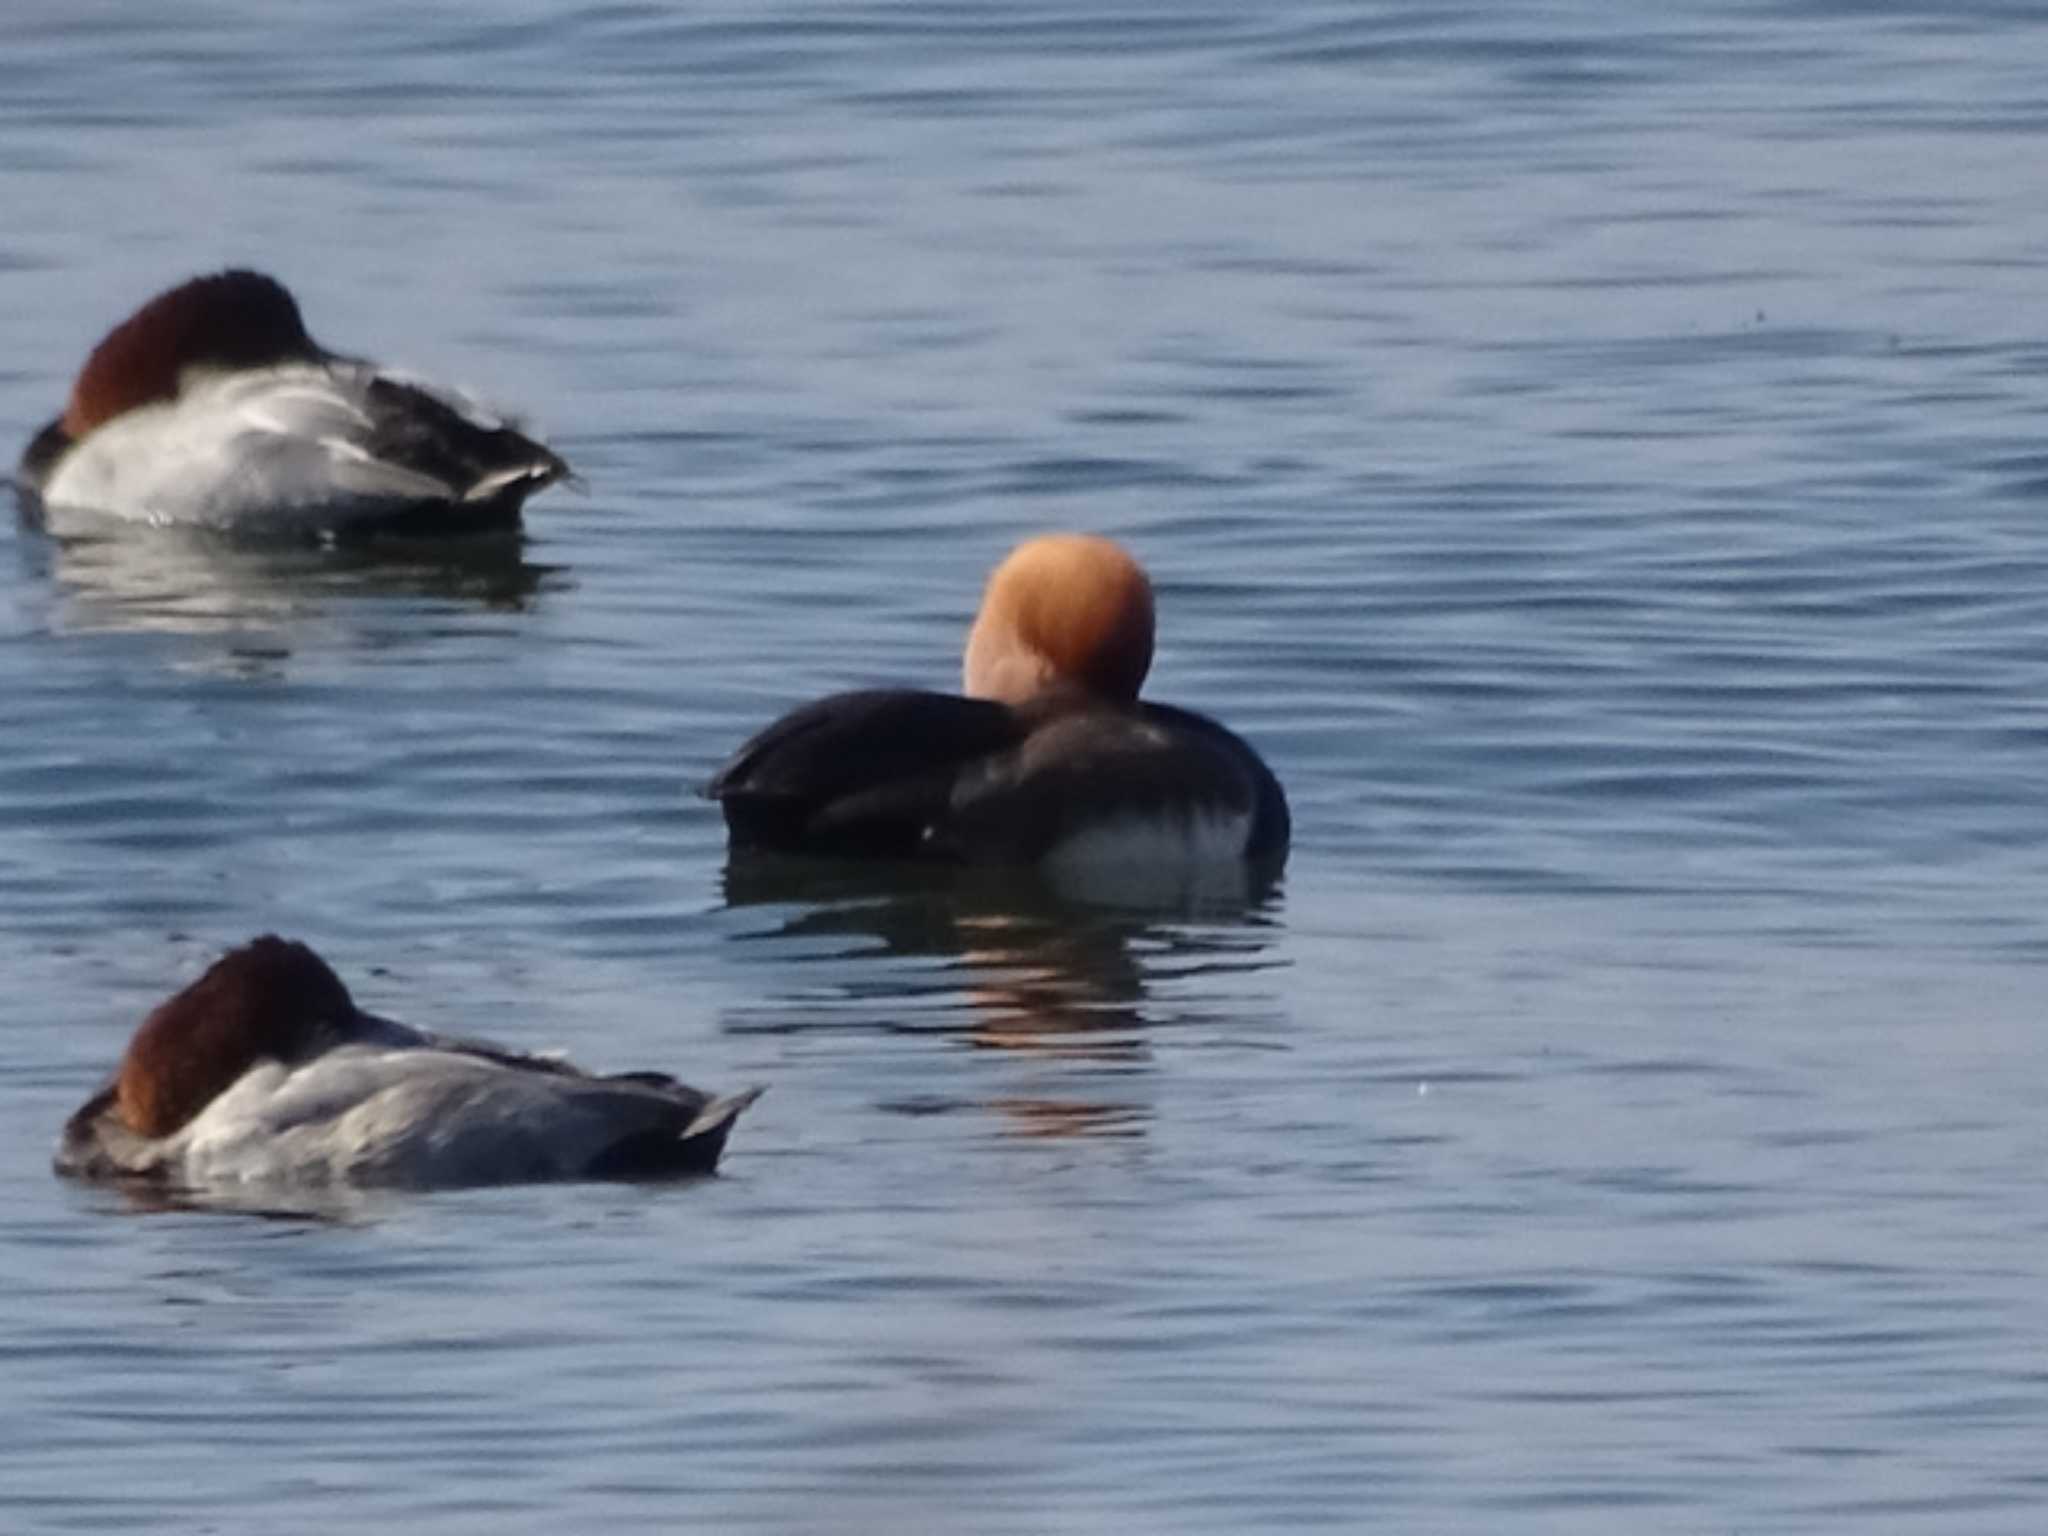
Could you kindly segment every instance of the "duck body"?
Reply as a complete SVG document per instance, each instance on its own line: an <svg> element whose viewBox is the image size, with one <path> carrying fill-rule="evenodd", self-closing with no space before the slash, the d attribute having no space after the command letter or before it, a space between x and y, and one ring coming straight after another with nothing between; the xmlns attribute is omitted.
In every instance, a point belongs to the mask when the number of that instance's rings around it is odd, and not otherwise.
<svg viewBox="0 0 2048 1536"><path fill-rule="evenodd" d="M1292 832L1285 794L1251 745L1209 717L1136 697L1152 656L1153 618L1150 584L1131 556L1109 540L1087 535L1052 535L1025 542L995 570L965 649L964 696L901 688L848 692L801 707L754 736L713 778L704 792L722 806L734 847L871 858L1042 865L1057 873L1102 869L1172 870L1230 861L1279 863Z"/></svg>
<svg viewBox="0 0 2048 1536"><path fill-rule="evenodd" d="M705 792L721 803L734 846L839 856L1074 867L1135 861L1183 864L1278 857L1287 847L1291 824L1284 792L1257 753L1224 725L1192 711L1151 703L1117 706L1078 692L1053 691L1019 704L918 690L844 692L799 708L757 735L715 776Z"/></svg>
<svg viewBox="0 0 2048 1536"><path fill-rule="evenodd" d="M322 348L306 332L291 294L262 274L235 270L194 280L158 296L101 341L77 379L65 412L45 426L25 451L16 474L34 515L56 531L126 522L285 538L461 533L515 525L526 497L570 473L562 458L461 395Z"/></svg>
<svg viewBox="0 0 2048 1536"><path fill-rule="evenodd" d="M333 972L307 947L268 936L232 952L144 1020L113 1079L70 1117L56 1150L56 1171L79 1178L160 1184L181 1189L337 1186L435 1188L549 1180L672 1177L713 1171L733 1122L760 1090L719 1098L655 1072L597 1076L558 1061L421 1031L356 1009Z"/></svg>

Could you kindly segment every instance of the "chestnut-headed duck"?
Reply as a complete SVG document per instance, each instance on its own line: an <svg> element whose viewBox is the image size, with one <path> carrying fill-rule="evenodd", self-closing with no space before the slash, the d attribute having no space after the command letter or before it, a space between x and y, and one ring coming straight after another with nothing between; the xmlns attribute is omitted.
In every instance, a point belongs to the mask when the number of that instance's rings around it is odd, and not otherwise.
<svg viewBox="0 0 2048 1536"><path fill-rule="evenodd" d="M1196 867L1226 861L1278 862L1285 854L1291 824L1284 792L1254 748L1205 715L1138 699L1154 650L1152 587L1140 565L1117 543L1095 535L1059 534L1030 539L994 570L966 644L963 695L892 688L842 693L799 708L755 736L717 773L704 792L721 803L733 846L861 857L1039 865L1056 874Z"/></svg>
<svg viewBox="0 0 2048 1536"><path fill-rule="evenodd" d="M110 1080L65 1125L54 1164L61 1174L195 1191L303 1187L450 1187L550 1180L659 1178L712 1172L734 1121L762 1090L716 1097L652 1071L595 1076L567 1064L477 1041L431 1035L362 1011L333 970L308 946L266 935L231 952L144 1018Z"/></svg>
<svg viewBox="0 0 2048 1536"><path fill-rule="evenodd" d="M314 537L459 533L512 526L527 496L570 474L564 459L454 391L431 387L368 362L328 351L310 338L291 292L274 279L253 271L231 270L192 279L151 299L98 343L75 380L63 413L44 427L25 450L16 475L34 511L57 532L92 518L205 528L259 536Z"/></svg>

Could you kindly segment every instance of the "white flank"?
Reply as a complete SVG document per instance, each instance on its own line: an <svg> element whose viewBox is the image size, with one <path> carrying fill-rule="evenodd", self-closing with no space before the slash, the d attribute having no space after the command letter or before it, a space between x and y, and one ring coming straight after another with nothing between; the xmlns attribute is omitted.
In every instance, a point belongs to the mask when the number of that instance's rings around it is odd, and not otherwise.
<svg viewBox="0 0 2048 1536"><path fill-rule="evenodd" d="M1239 813L1194 811L1126 817L1092 826L1060 843L1045 857L1044 868L1057 875L1154 867L1182 868L1242 859L1251 827L1250 815Z"/></svg>
<svg viewBox="0 0 2048 1536"><path fill-rule="evenodd" d="M368 365L344 363L188 374L176 400L134 409L104 424L64 456L41 493L47 522L59 534L71 531L68 512L156 524L253 531L288 530L297 521L330 525L336 518L377 517L423 499L454 498L459 490L428 474L378 458L368 447L373 420L365 402L373 379L389 376ZM465 397L437 388L430 392L480 424L496 423Z"/></svg>
<svg viewBox="0 0 2048 1536"><path fill-rule="evenodd" d="M647 1108L645 1090L578 1075L545 1073L459 1051L378 1044L343 1045L291 1070L269 1061L252 1068L163 1144L168 1168L194 1187L221 1184L325 1185L358 1182L386 1186L433 1187L559 1176L581 1168L622 1133L648 1123L660 1112Z"/></svg>

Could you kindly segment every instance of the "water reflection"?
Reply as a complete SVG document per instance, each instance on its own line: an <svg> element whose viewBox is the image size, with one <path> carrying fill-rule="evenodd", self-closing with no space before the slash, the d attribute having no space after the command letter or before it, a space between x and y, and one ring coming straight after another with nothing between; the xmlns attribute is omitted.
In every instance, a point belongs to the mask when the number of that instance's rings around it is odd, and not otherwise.
<svg viewBox="0 0 2048 1536"><path fill-rule="evenodd" d="M292 1225L367 1227L416 1211L423 1202L535 1190L543 1185L514 1183L431 1189L356 1185L343 1181L321 1184L256 1181L248 1184L186 1185L145 1178L58 1181L72 1188L75 1198L98 1213L117 1216L224 1215ZM688 1189L716 1178L715 1174L691 1173L631 1180L563 1180L560 1184L659 1192Z"/></svg>
<svg viewBox="0 0 2048 1536"><path fill-rule="evenodd" d="M558 576L560 569L527 561L524 536L517 530L460 539L334 546L240 542L189 530L126 527L102 534L53 537L24 519L15 543L28 575L53 581L62 600L54 619L55 628L203 635L275 635L281 642L291 630L327 616L337 604L365 596L435 599L510 611L525 611Z"/></svg>
<svg viewBox="0 0 2048 1536"><path fill-rule="evenodd" d="M1255 899L1183 901L1158 909L1085 902L1026 871L852 865L747 853L729 859L722 888L729 909L777 908L772 925L741 932L736 942L774 945L788 962L774 973L788 980L784 993L728 1013L724 1026L736 1033L863 1032L946 1035L972 1047L1068 1066L1053 1079L1060 1092L992 1095L974 1104L998 1112L1010 1133L1033 1138L1140 1134L1150 1111L1143 1102L1099 1091L1105 1082L1124 1088L1152 1065L1152 1041L1158 1030L1277 1010L1261 974L1276 968L1278 889L1268 880ZM908 1112L940 1112L960 1105L923 1102L893 1106ZM1231 978L1260 977L1250 998ZM1092 1091L1067 1091L1078 1080Z"/></svg>
<svg viewBox="0 0 2048 1536"><path fill-rule="evenodd" d="M227 1185L199 1188L139 1179L77 1185L79 1197L108 1214L137 1216L220 1214L298 1225L369 1226L401 1208L402 1193L340 1184L320 1186Z"/></svg>

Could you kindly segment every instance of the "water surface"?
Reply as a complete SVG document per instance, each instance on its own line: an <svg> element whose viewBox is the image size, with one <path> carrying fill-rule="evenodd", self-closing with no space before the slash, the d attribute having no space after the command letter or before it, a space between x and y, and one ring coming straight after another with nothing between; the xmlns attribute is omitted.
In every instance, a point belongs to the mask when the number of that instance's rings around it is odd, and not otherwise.
<svg viewBox="0 0 2048 1536"><path fill-rule="evenodd" d="M1080 1531L2038 1531L2048 1516L2042 1009L2048 909L2048 451L2041 448L2048 217L2036 176L2048 37L2028 6L1709 5L1666 18L1591 6L825 4L712 7L367 4L306 16L232 0L158 8L31 1L0 52L0 273L11 302L0 425L25 442L106 325L170 280L236 261L286 277L318 338L456 380L530 413L591 486L535 502L524 541L389 559L0 535L0 959L14 1000L0 1038L0 1524L22 1530L354 1528ZM727 865L715 810L690 792L756 724L834 686L950 682L983 574L1017 537L1069 525L1124 538L1154 570L1162 617L1153 693L1222 716L1261 746L1291 790L1297 843L1282 884L1257 901L1081 908L1017 881L868 879ZM53 1137L148 1005L232 942L270 928L314 941L371 1006L415 1023L723 1085L770 1083L712 1182L363 1199L332 1221L142 1211L48 1175Z"/></svg>

